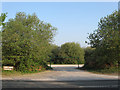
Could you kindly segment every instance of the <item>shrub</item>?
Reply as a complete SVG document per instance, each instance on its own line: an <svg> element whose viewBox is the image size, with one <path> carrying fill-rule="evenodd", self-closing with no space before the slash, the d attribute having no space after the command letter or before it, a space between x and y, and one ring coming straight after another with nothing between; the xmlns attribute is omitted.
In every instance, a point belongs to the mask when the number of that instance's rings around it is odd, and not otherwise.
<svg viewBox="0 0 120 90"><path fill-rule="evenodd" d="M35 14L31 15L27 15L23 12L18 12L20 13L17 13L15 18L13 19L9 19L8 23L7 21L2 31L2 47L3 65L11 65L15 66L16 70L25 71L30 69L32 65L33 66L42 66L46 68L47 68L47 64L46 62L48 58L48 56L51 50L51 44L50 46L53 37L55 34L56 28L52 26L52 25L48 23L44 23L44 22L39 20L39 19Z"/></svg>

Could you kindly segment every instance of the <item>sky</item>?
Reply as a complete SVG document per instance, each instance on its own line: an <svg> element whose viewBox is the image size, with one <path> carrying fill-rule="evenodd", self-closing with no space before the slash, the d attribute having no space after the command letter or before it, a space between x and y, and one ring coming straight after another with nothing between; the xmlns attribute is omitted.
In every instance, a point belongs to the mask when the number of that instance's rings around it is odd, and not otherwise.
<svg viewBox="0 0 120 90"><path fill-rule="evenodd" d="M82 48L83 47L87 47L88 45L84 42L89 40L86 38L90 35L87 33L92 33L98 27L98 23L101 18L111 14L116 10L118 10L118 3L116 2L2 2L2 12L8 12L6 20L6 23L10 18L14 18L17 12L24 12L27 14L31 14L36 13L36 14L40 20L49 23L51 23L52 26L57 27L57 29L58 29L54 38L53 39L53 44L55 44L59 46L67 42L76 42L80 44Z"/></svg>

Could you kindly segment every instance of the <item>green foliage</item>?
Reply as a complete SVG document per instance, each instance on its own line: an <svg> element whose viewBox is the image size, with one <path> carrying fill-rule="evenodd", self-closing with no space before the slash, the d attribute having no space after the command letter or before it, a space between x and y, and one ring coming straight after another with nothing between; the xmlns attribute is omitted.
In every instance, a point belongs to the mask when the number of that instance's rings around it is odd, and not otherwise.
<svg viewBox="0 0 120 90"><path fill-rule="evenodd" d="M17 13L15 18L13 19L9 19L9 20L6 24L2 31L2 46L3 50L2 54L3 58L3 65L12 65L16 67L16 70L25 71L26 71L32 68L32 66L41 66L45 68L48 68L47 63L48 56L51 50L51 45L52 39L55 34L56 28L52 26L52 25L48 23L44 23L44 22L39 20L39 19L35 14L31 15L26 15L26 14L22 12L18 12L20 13Z"/></svg>
<svg viewBox="0 0 120 90"><path fill-rule="evenodd" d="M88 48L84 48L85 56L84 54L85 59L84 57L85 61L85 63L84 67L87 68L91 68L95 66L93 66L95 62L93 61L95 61L95 57L94 52L95 52L95 48L87 47Z"/></svg>
<svg viewBox="0 0 120 90"><path fill-rule="evenodd" d="M4 23L6 16L7 18L7 13L1 13L0 18L0 28L1 26L0 30L2 29L1 28L5 26L5 23ZM0 43L0 61L1 59L2 61L2 47ZM0 42L1 44L2 42L2 35L1 31L0 32ZM0 63L1 66L1 61Z"/></svg>
<svg viewBox="0 0 120 90"><path fill-rule="evenodd" d="M73 43L66 43L62 45L60 46L62 47L56 47L58 46L54 47L54 48L52 52L53 54L53 58L52 59L55 64L77 64L79 60L79 63L84 63L84 51L80 46L78 43L71 42Z"/></svg>
<svg viewBox="0 0 120 90"><path fill-rule="evenodd" d="M94 56L93 65L94 69L95 67L100 68L107 68L114 67L118 66L118 61L120 61L120 32L118 28L118 12L116 11L110 15L106 16L108 17L101 18L99 23L98 24L98 29L94 31L94 32L90 34L88 38L90 41L91 42L87 43L91 45L91 47L96 48L93 54L90 54Z"/></svg>
<svg viewBox="0 0 120 90"><path fill-rule="evenodd" d="M10 76L8 77L13 76L17 76L22 75L22 73L18 71L12 70L2 70L2 75L5 76Z"/></svg>
<svg viewBox="0 0 120 90"><path fill-rule="evenodd" d="M60 56L58 56L60 49L61 48L56 45L52 45L51 53L50 58L52 62L50 63L59 64L60 64L60 61L58 57Z"/></svg>
<svg viewBox="0 0 120 90"><path fill-rule="evenodd" d="M101 74L105 74L118 75L120 71L120 69L119 69L116 67L107 68L103 69L93 68L95 69L91 68L93 69L89 68L86 68L84 67L80 69L85 70L86 70L93 73Z"/></svg>
<svg viewBox="0 0 120 90"><path fill-rule="evenodd" d="M0 26L5 26L5 23L4 23L6 16L7 18L7 13L1 13L0 20Z"/></svg>

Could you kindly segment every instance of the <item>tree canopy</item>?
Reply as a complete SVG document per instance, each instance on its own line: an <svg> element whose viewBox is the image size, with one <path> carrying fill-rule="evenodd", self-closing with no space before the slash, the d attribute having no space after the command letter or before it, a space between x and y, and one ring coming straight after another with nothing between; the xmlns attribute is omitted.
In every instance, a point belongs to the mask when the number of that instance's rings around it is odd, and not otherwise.
<svg viewBox="0 0 120 90"><path fill-rule="evenodd" d="M31 14L26 15L24 12L20 12L16 14L15 18L9 20L6 24L2 31L2 43L3 53L2 51L3 59L3 65L11 65L15 66L17 70L22 70L20 71L27 70L33 66L41 66L39 65L47 66L46 63L48 56L50 52L52 39L54 36L57 29L50 24L51 23L46 23L40 20L39 19L35 14L29 15Z"/></svg>
<svg viewBox="0 0 120 90"><path fill-rule="evenodd" d="M109 67L107 68L118 65L118 62L120 58L120 32L118 28L118 11L113 12L111 15L106 16L108 17L101 18L99 23L98 24L98 29L94 31L94 32L90 34L88 38L90 42L87 43L91 45L91 47L96 48L95 50L95 54L94 52L96 59L94 61L95 66L102 68Z"/></svg>
<svg viewBox="0 0 120 90"><path fill-rule="evenodd" d="M7 18L7 13L1 13L0 20L0 26L4 26L6 24L4 23L6 16Z"/></svg>
<svg viewBox="0 0 120 90"><path fill-rule="evenodd" d="M53 49L53 52L52 52L54 56L53 61L54 59L54 63L65 64L77 64L79 60L79 63L84 63L84 51L80 46L80 44L72 42L67 42L69 43L66 43L62 45L60 46L62 47L55 47L57 48Z"/></svg>

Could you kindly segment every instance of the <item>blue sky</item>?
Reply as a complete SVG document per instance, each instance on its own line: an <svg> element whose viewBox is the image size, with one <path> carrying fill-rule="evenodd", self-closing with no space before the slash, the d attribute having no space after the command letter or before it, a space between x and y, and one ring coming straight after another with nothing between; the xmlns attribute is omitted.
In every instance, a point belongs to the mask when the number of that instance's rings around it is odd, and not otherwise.
<svg viewBox="0 0 120 90"><path fill-rule="evenodd" d="M118 3L116 2L33 2L15 2L6 2L2 3L2 11L4 12L8 12L8 14L6 20L6 21L11 18L14 18L16 13L19 12L24 12L27 14L37 13L36 14L40 20L53 24L51 25L58 28L58 30L56 36L54 37L54 41L53 43L60 46L60 45L65 43L66 42L76 42L80 43L81 47L84 47L89 46L84 42L87 40L88 34L86 33L90 33L97 29L98 21L99 23L100 18L104 17L110 14L114 11L118 9Z"/></svg>

